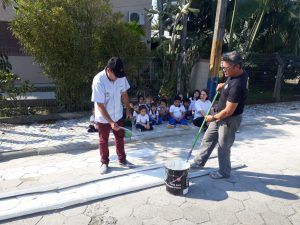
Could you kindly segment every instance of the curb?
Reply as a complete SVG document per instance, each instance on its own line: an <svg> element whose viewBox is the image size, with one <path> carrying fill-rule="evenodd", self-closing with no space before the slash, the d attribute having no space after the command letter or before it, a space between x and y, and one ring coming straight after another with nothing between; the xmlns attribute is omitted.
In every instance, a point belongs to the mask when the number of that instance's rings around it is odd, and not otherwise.
<svg viewBox="0 0 300 225"><path fill-rule="evenodd" d="M17 158L33 156L40 155L46 155L60 153L64 153L69 152L86 150L87 151L98 149L98 143L93 143L86 141L81 142L75 142L62 145L44 147L40 148L27 148L20 150L11 151L5 152L0 152L1 161L6 161ZM125 143L134 143L140 141L145 141L157 138L174 136L177 135L181 135L194 134L198 131L198 127L189 127L189 129L184 130L180 128L175 128L171 130L168 129L168 132L165 132L165 130L157 130L153 132L145 134L145 133L136 132L132 138L125 138ZM110 146L114 145L114 140L110 138L108 145Z"/></svg>

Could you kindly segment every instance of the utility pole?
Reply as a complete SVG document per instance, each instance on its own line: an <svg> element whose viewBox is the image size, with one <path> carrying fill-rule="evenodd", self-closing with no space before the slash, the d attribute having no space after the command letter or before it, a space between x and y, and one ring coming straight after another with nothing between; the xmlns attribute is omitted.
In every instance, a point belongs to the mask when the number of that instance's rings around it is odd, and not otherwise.
<svg viewBox="0 0 300 225"><path fill-rule="evenodd" d="M227 5L227 0L218 0L217 5L214 30L212 45L210 59L209 72L209 76L207 86L209 90L209 95L211 99L212 99L215 94L216 90L216 85L218 81L218 76L221 58L222 50L222 46L225 28L226 17Z"/></svg>
<svg viewBox="0 0 300 225"><path fill-rule="evenodd" d="M163 19L162 15L163 9L163 3L162 1L164 0L157 0L157 7L159 12L158 16L159 26L159 44L163 43L162 42L162 38L164 34L164 30Z"/></svg>

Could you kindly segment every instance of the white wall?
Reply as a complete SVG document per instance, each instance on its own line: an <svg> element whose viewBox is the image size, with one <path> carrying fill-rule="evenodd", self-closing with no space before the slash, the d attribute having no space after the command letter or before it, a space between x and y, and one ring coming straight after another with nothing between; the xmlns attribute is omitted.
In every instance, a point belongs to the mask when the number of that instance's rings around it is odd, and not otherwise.
<svg viewBox="0 0 300 225"><path fill-rule="evenodd" d="M51 79L46 77L42 72L41 68L34 62L32 57L28 56L9 56L9 61L12 65L13 70L12 68L13 73L15 73L23 80L28 80L33 84L43 84L54 83Z"/></svg>
<svg viewBox="0 0 300 225"><path fill-rule="evenodd" d="M193 66L191 74L190 87L192 91L196 89L198 89L200 90L204 88L207 88L207 82L209 75L209 60L201 59Z"/></svg>
<svg viewBox="0 0 300 225"><path fill-rule="evenodd" d="M15 14L15 11L13 7L6 7L5 11L2 6L2 0L0 0L0 21L8 21L12 20Z"/></svg>

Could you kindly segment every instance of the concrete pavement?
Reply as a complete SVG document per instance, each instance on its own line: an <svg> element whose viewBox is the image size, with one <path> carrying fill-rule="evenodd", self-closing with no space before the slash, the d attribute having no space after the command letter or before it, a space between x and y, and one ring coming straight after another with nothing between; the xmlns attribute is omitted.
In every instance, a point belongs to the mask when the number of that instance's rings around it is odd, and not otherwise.
<svg viewBox="0 0 300 225"><path fill-rule="evenodd" d="M300 207L299 203L300 191L300 159L298 143L298 138L300 134L300 105L298 101L293 103L273 104L249 108L244 121L233 148L232 155L239 162L245 163L246 167L233 172L233 178L226 180L212 180L206 176L192 179L189 193L182 197L177 197L167 193L164 186L157 187L125 195L100 200L70 208L32 215L26 218L18 218L8 221L2 221L6 224L123 224L242 224L300 224ZM41 184L46 184L48 179L52 184L62 180L66 183L75 180L79 181L89 177L98 176L98 153L96 149L89 151L76 151L51 155L33 156L5 161L0 164L0 169L2 194L11 190L18 191L24 191ZM137 164L150 165L163 162L168 158L178 157L184 158L192 143L194 135L188 134L174 137L152 139L147 141L135 142L126 144L129 159ZM209 160L208 167L217 168L217 159ZM56 165L66 164L58 169L51 168L51 164ZM0 212L5 209L0 200ZM4 183L9 184L6 189L2 188ZM121 172L115 167L116 171L110 173ZM48 169L41 169L44 165ZM39 175L33 176L36 171ZM31 184L25 182L32 180ZM139 182L144 184L146 180ZM114 154L111 159L115 160ZM76 164L79 168L74 168ZM66 170L71 167L71 171Z"/></svg>

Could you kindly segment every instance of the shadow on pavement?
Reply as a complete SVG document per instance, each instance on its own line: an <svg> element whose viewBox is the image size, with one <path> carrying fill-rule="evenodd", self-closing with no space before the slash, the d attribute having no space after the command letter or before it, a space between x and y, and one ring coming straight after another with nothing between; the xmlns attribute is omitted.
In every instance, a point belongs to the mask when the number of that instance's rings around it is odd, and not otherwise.
<svg viewBox="0 0 300 225"><path fill-rule="evenodd" d="M228 192L240 192L247 193L251 198L255 199L264 200L264 197L268 196L274 198L289 200L296 200L300 197L294 193L295 189L299 188L300 184L300 176L286 175L273 174L269 174L245 171L240 171L236 170L238 171L233 171L231 179L226 179L214 180L207 176L190 180L195 183L190 186L189 193L185 196L188 198L208 200L216 201L220 201L224 200L228 198Z"/></svg>

